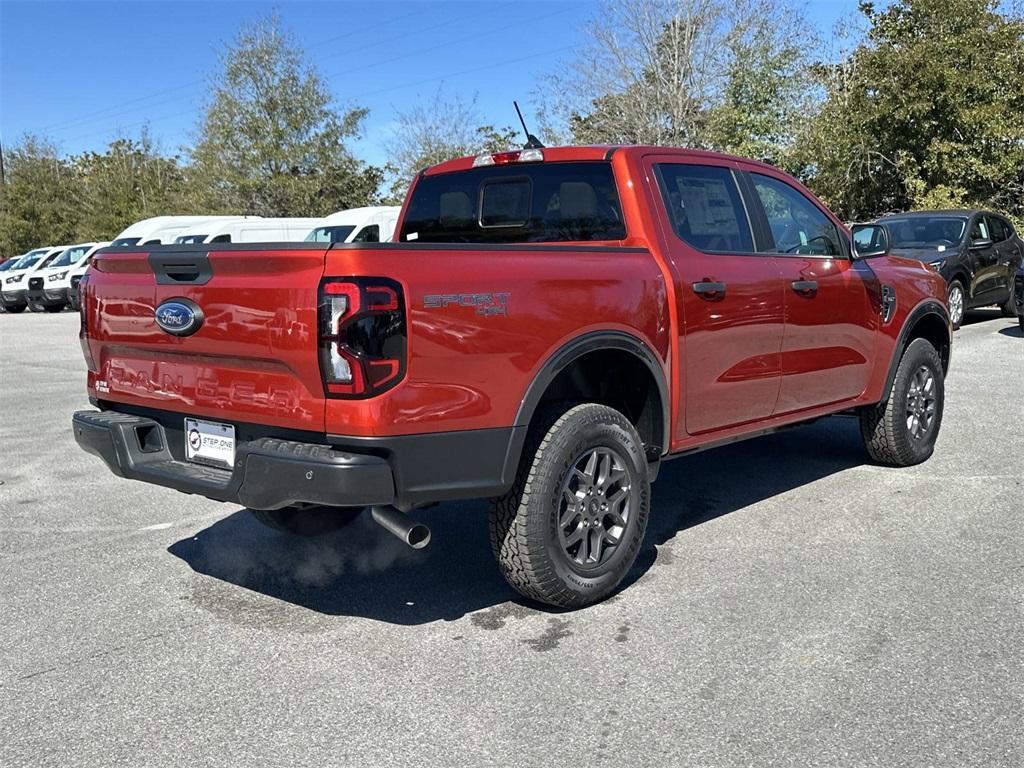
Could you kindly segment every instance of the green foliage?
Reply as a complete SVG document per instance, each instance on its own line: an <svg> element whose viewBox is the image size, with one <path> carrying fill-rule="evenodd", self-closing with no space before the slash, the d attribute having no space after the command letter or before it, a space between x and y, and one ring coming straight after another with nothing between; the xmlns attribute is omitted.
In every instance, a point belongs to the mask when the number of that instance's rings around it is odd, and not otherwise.
<svg viewBox="0 0 1024 768"><path fill-rule="evenodd" d="M222 70L212 85L212 94L192 157L190 189L197 206L211 213L241 213L270 216L315 216L372 202L382 179L382 172L357 160L344 143L356 137L367 111L359 107L342 113L335 109L323 81L306 61L302 51L289 34L280 29L276 15L243 29L221 58Z"/></svg>
<svg viewBox="0 0 1024 768"><path fill-rule="evenodd" d="M805 178L842 216L859 220L892 210L969 205L998 208L1020 219L1024 212L1024 30L1024 19L989 0L899 0L878 11L872 3L861 3L861 11L869 25L867 38L841 66L818 68L827 95L817 119L809 123L790 159Z"/></svg>
<svg viewBox="0 0 1024 768"><path fill-rule="evenodd" d="M45 244L52 245L66 243L74 239L80 213L79 201L76 192L77 173L74 165L60 158L53 145L38 137L28 136L20 143L5 153L5 184L0 187L0 255L7 257L20 254Z"/></svg>
<svg viewBox="0 0 1024 768"><path fill-rule="evenodd" d="M92 151L71 159L76 171L76 184L80 210L75 239L85 241L108 239L133 222L152 216L183 213L184 174L175 157L167 158L158 153L147 133L143 132L139 140L119 139L111 143L103 155Z"/></svg>

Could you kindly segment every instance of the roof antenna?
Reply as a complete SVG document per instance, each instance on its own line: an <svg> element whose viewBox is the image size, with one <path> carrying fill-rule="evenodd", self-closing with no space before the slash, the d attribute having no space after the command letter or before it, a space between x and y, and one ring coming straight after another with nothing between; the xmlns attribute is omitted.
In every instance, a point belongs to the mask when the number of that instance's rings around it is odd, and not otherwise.
<svg viewBox="0 0 1024 768"><path fill-rule="evenodd" d="M544 146L537 137L530 133L528 129L520 109L517 102L514 99L513 103L527 139L524 149L537 149L544 148Z"/></svg>

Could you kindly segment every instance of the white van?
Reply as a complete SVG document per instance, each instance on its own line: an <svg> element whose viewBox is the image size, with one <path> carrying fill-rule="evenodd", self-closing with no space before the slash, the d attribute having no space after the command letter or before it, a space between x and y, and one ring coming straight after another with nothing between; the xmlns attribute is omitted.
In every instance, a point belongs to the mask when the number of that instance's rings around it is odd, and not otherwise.
<svg viewBox="0 0 1024 768"><path fill-rule="evenodd" d="M314 229L306 235L305 240L316 242L387 242L392 239L401 208L394 206L373 206L350 209L331 214L318 221Z"/></svg>
<svg viewBox="0 0 1024 768"><path fill-rule="evenodd" d="M48 266L33 274L29 280L26 301L30 309L37 311L41 309L50 312L59 312L69 305L78 309L77 291L78 283L89 267L93 254L99 249L110 245L110 242L92 242L70 246Z"/></svg>
<svg viewBox="0 0 1024 768"><path fill-rule="evenodd" d="M25 310L27 306L26 295L29 277L39 270L49 265L69 246L60 246L35 249L26 254L10 269L0 274L2 278L2 290L0 290L0 305L5 310L12 313L19 313Z"/></svg>
<svg viewBox="0 0 1024 768"><path fill-rule="evenodd" d="M214 226L211 222L243 218L236 216L194 216L162 216L154 217L137 222L131 225L118 235L111 243L111 247L128 247L140 245L151 245L173 243L182 232L204 226Z"/></svg>
<svg viewBox="0 0 1024 768"><path fill-rule="evenodd" d="M183 232L174 240L179 244L248 243L265 243L302 241L312 226L320 220L312 218L283 218L239 217L232 220L211 223L207 222Z"/></svg>

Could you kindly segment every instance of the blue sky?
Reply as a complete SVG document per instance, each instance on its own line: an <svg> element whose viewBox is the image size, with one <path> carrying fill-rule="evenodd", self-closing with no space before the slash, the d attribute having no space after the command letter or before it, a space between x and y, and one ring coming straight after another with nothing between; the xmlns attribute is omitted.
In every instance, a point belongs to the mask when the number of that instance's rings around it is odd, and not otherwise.
<svg viewBox="0 0 1024 768"><path fill-rule="evenodd" d="M516 122L510 101L517 97L529 116L529 98L538 77L557 68L581 39L581 26L598 12L599 3L589 0L501 1L313 2L185 1L60 2L0 0L0 140L8 146L29 131L52 138L65 153L100 150L117 135L136 135L145 123L167 154L191 141L206 90L205 79L217 70L217 55L241 24L277 10L283 22L301 41L340 105L362 105L371 110L356 152L371 163L385 162L383 142L396 111L414 99L429 100L442 84L445 92L471 99L476 94L483 121L503 125ZM835 22L856 10L856 0L807 3L809 18L827 38Z"/></svg>

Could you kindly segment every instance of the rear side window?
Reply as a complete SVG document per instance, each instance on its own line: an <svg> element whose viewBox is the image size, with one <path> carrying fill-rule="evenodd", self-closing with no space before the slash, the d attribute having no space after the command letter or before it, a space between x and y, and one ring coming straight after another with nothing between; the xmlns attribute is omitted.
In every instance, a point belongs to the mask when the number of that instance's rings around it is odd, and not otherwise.
<svg viewBox="0 0 1024 768"><path fill-rule="evenodd" d="M754 251L750 227L734 176L730 169L718 166L667 163L656 166L663 199L672 227L679 238L700 251L749 253Z"/></svg>
<svg viewBox="0 0 1024 768"><path fill-rule="evenodd" d="M226 233L216 236L209 242L214 243L231 243L231 235Z"/></svg>
<svg viewBox="0 0 1024 768"><path fill-rule="evenodd" d="M467 243L503 243L620 240L626 237L618 194L610 164L605 162L580 162L576 163L546 163L491 166L421 178L414 188L399 238L401 242Z"/></svg>
<svg viewBox="0 0 1024 768"><path fill-rule="evenodd" d="M838 230L829 217L808 198L795 188L777 179L759 174L750 174L754 187L766 214L774 242L770 252L787 255L839 256L843 254Z"/></svg>

